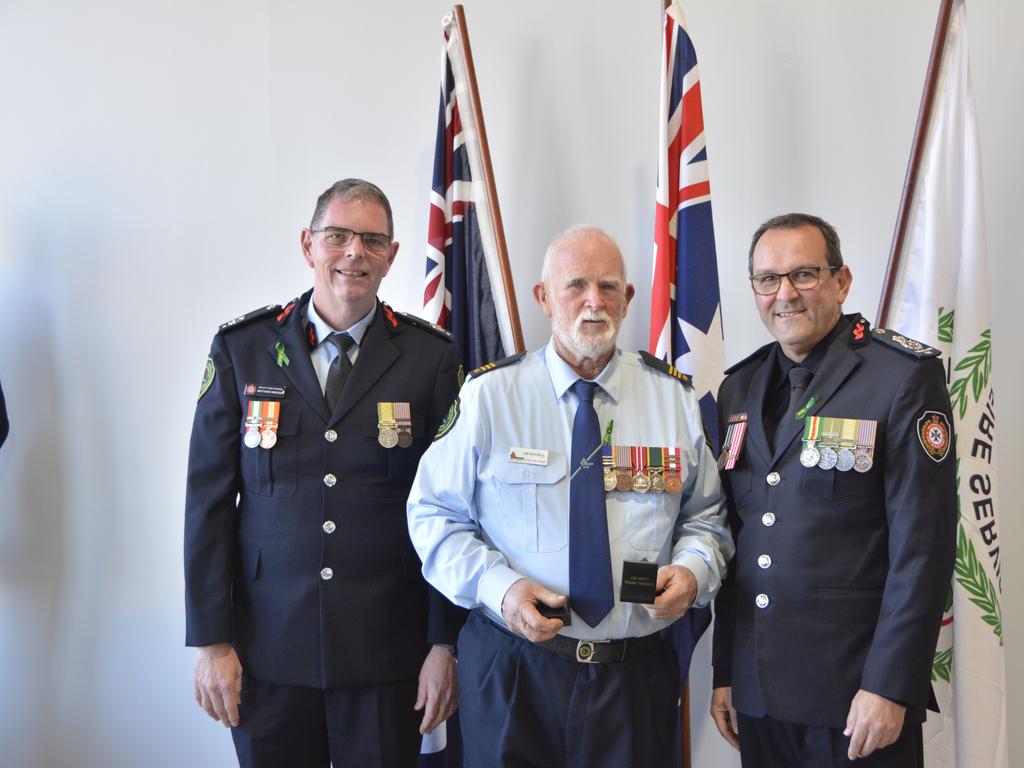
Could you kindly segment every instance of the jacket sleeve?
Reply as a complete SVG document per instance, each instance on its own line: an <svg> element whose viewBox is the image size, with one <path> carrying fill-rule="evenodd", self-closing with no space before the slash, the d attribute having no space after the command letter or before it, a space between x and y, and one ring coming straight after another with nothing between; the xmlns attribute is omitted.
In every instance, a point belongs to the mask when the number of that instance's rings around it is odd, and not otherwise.
<svg viewBox="0 0 1024 768"><path fill-rule="evenodd" d="M889 563L878 622L862 675L861 688L906 705L925 707L929 698L931 666L954 562L957 512L956 487L956 461L950 404L942 365L937 358L915 363L901 382L888 414L884 443L885 496ZM938 461L925 450L920 433L923 418L928 411L942 415L947 420L949 445L944 456Z"/></svg>
<svg viewBox="0 0 1024 768"><path fill-rule="evenodd" d="M736 604L733 564L730 559L720 589L714 603L714 624L712 640L712 688L729 687L732 683L731 673ZM736 512L736 508L728 471L724 471L720 473L726 498L727 519L734 543L736 542L742 525ZM723 416L726 412L721 391L719 392L718 427L723 443L726 432L726 426Z"/></svg>
<svg viewBox="0 0 1024 768"><path fill-rule="evenodd" d="M428 434L432 437L447 415L458 394L462 376L462 357L458 346L454 343L448 346L437 373ZM428 583L428 621L427 634L428 642L432 644L454 645L468 614L466 610L455 605Z"/></svg>
<svg viewBox="0 0 1024 768"><path fill-rule="evenodd" d="M241 488L239 459L241 408L231 359L223 337L219 334L213 340L200 398L196 407L190 444L187 477L184 543L186 622L186 645L199 646L232 641L232 610L231 601L237 520L237 498Z"/></svg>

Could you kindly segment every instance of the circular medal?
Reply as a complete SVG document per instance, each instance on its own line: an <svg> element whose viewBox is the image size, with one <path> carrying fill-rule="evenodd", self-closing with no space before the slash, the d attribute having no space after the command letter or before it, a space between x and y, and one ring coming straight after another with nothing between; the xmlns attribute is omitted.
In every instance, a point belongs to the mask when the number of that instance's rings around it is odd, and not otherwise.
<svg viewBox="0 0 1024 768"><path fill-rule="evenodd" d="M816 466L822 458L818 450L812 446L809 446L804 448L800 455L800 462L803 466L808 468Z"/></svg>
<svg viewBox="0 0 1024 768"><path fill-rule="evenodd" d="M606 467L603 474L604 489L609 492L615 490L617 483L614 471Z"/></svg>
<svg viewBox="0 0 1024 768"><path fill-rule="evenodd" d="M268 429L259 434L261 438L259 444L264 449L271 449L276 445L277 439L277 435L275 431Z"/></svg>
<svg viewBox="0 0 1024 768"><path fill-rule="evenodd" d="M378 440L379 444L386 449L390 449L396 446L398 443L399 438L398 433L395 429L389 428L381 428L379 431Z"/></svg>
<svg viewBox="0 0 1024 768"><path fill-rule="evenodd" d="M665 492L665 480L663 475L659 473L651 474L651 491L658 494Z"/></svg>
<svg viewBox="0 0 1024 768"><path fill-rule="evenodd" d="M632 490L632 478L627 470L618 470L616 474L616 490L624 492Z"/></svg>
<svg viewBox="0 0 1024 768"><path fill-rule="evenodd" d="M411 446L413 441L411 432L402 430L397 433L397 445L401 448L407 448Z"/></svg>
<svg viewBox="0 0 1024 768"><path fill-rule="evenodd" d="M829 446L824 446L821 451L821 457L818 464L819 468L827 470L833 469L836 465L838 460L838 456L835 450Z"/></svg>
<svg viewBox="0 0 1024 768"><path fill-rule="evenodd" d="M642 473L638 473L632 477L632 488L635 492L642 493L647 493L651 487L651 482L649 477Z"/></svg>
<svg viewBox="0 0 1024 768"><path fill-rule="evenodd" d="M854 470L861 473L866 473L873 467L873 459L868 453L858 453L855 457L854 466Z"/></svg>
<svg viewBox="0 0 1024 768"><path fill-rule="evenodd" d="M855 464L855 458L853 452L848 448L841 448L837 453L837 458L836 469L842 472L846 472L854 468Z"/></svg>
<svg viewBox="0 0 1024 768"><path fill-rule="evenodd" d="M673 473L666 476L665 479L665 491L670 494L679 492L682 488L682 481L679 475Z"/></svg>
<svg viewBox="0 0 1024 768"><path fill-rule="evenodd" d="M260 444L261 440L259 432L255 429L248 429L244 438L244 444L249 448L257 448Z"/></svg>

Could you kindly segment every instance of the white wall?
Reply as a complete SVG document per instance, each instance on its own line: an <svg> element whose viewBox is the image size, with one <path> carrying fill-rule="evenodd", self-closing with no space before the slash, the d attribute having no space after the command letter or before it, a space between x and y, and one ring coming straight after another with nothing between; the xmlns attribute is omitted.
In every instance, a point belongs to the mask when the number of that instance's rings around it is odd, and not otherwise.
<svg viewBox="0 0 1024 768"><path fill-rule="evenodd" d="M299 255L298 234L322 188L349 174L375 180L393 198L402 252L381 293L399 309L418 309L439 76L441 0L379 3L7 0L0 7L0 373L12 415L13 435L0 453L0 743L7 766L210 766L231 764L230 739L191 703L191 652L183 648L181 533L187 439L207 346L218 323L256 306L291 299L311 281ZM747 238L763 218L792 208L819 213L837 225L856 278L847 309L875 313L939 0L842 2L838 0L686 0L684 5L700 55L729 361L766 341L743 277ZM467 0L467 11L526 337L532 347L545 340L545 327L528 294L547 240L564 226L583 220L601 225L619 237L640 291L622 341L637 348L646 341L658 108L659 0L584 3ZM1024 5L996 0L969 0L971 53L985 172L1000 415L1005 630L1010 723L1024 718L1024 556L1024 526L1017 501L1024 492L1020 358L1012 354L1021 272L1014 224L1024 166L1016 133L1024 120ZM703 716L708 684L700 653L694 678L696 765L735 764ZM1011 730L1011 751L1024 754L1024 738Z"/></svg>

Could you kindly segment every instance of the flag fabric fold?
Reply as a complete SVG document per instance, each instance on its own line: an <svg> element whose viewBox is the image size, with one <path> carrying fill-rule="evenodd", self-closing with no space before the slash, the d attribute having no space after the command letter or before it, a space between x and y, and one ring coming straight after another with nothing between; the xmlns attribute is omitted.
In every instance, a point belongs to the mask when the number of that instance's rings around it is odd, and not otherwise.
<svg viewBox="0 0 1024 768"><path fill-rule="evenodd" d="M958 541L951 592L932 666L932 679L941 714L930 713L924 730L926 766L1004 768L1008 765L1001 603L1001 551L995 459L996 418L991 374L993 341L989 308L989 285L978 135L970 80L965 0L955 0L951 13L918 178L910 204L908 232L899 260L887 324L902 334L934 346L943 352L954 417L959 502Z"/></svg>

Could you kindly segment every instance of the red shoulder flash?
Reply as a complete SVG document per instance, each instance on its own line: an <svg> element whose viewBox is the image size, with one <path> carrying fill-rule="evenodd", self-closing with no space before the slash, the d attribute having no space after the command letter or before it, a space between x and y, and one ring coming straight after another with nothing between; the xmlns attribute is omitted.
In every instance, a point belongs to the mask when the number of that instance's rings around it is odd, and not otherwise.
<svg viewBox="0 0 1024 768"><path fill-rule="evenodd" d="M283 309L281 313L277 316L276 320L279 324L287 317L295 306L297 302L292 301Z"/></svg>
<svg viewBox="0 0 1024 768"><path fill-rule="evenodd" d="M307 335L308 343L311 350L317 346L317 337L316 330L313 324L309 323L307 326Z"/></svg>
<svg viewBox="0 0 1024 768"><path fill-rule="evenodd" d="M398 326L398 322L391 308L387 304L382 302L382 307L387 318L393 328L395 328Z"/></svg>

